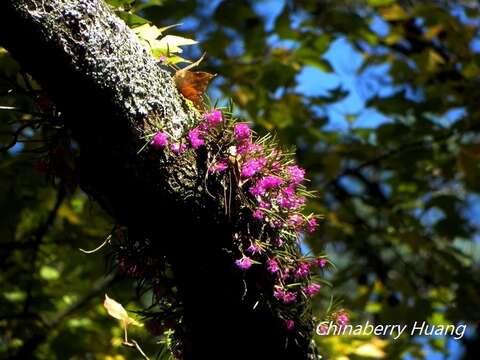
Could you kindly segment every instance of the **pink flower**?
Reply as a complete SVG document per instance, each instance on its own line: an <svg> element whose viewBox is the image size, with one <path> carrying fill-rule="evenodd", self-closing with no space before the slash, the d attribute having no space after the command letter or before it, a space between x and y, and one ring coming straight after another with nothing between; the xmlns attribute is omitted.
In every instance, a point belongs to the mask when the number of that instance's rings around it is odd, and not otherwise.
<svg viewBox="0 0 480 360"><path fill-rule="evenodd" d="M296 185L300 183L304 180L305 170L301 168L296 165L292 166L288 166L287 168L287 171L291 180L293 184L297 184Z"/></svg>
<svg viewBox="0 0 480 360"><path fill-rule="evenodd" d="M289 304L295 302L297 298L297 294L295 293L286 291L284 294L283 299L283 303L285 304Z"/></svg>
<svg viewBox="0 0 480 360"><path fill-rule="evenodd" d="M277 300L281 301L285 304L288 304L296 301L297 295L296 293L286 291L278 286L277 285L274 291L274 296Z"/></svg>
<svg viewBox="0 0 480 360"><path fill-rule="evenodd" d="M282 221L278 219L272 219L270 222L270 226L273 228L280 228L284 225Z"/></svg>
<svg viewBox="0 0 480 360"><path fill-rule="evenodd" d="M295 322L293 320L289 319L287 320L285 320L285 326L288 331L291 331L295 329Z"/></svg>
<svg viewBox="0 0 480 360"><path fill-rule="evenodd" d="M268 176L259 180L255 185L250 188L250 193L255 196L263 196L266 192L267 191L271 189L279 186L283 183L282 179L276 176ZM271 206L269 203L269 207Z"/></svg>
<svg viewBox="0 0 480 360"><path fill-rule="evenodd" d="M263 146L261 145L251 143L250 140L244 140L237 148L238 154L242 155L246 155L247 154L252 155L258 153L259 153L263 150Z"/></svg>
<svg viewBox="0 0 480 360"><path fill-rule="evenodd" d="M328 325L324 324L320 325L317 329L318 329L317 331L318 335L322 335L323 336L328 334L329 329Z"/></svg>
<svg viewBox="0 0 480 360"><path fill-rule="evenodd" d="M308 296L311 297L315 296L319 291L321 289L321 285L314 283L303 288L304 293Z"/></svg>
<svg viewBox="0 0 480 360"><path fill-rule="evenodd" d="M295 275L299 278L303 278L307 277L310 271L310 264L308 263L301 263L298 267L295 272Z"/></svg>
<svg viewBox="0 0 480 360"><path fill-rule="evenodd" d="M252 266L252 262L251 259L245 256L240 259L237 259L235 262L236 266L243 270L247 270L248 269Z"/></svg>
<svg viewBox="0 0 480 360"><path fill-rule="evenodd" d="M203 117L203 118L206 122L210 128L216 127L217 125L223 121L223 119L222 112L219 110L213 110L209 112L204 114Z"/></svg>
<svg viewBox="0 0 480 360"><path fill-rule="evenodd" d="M264 218L264 212L261 210L258 209L253 212L253 217L256 219L260 220Z"/></svg>
<svg viewBox="0 0 480 360"><path fill-rule="evenodd" d="M239 123L234 126L234 135L237 140L241 141L247 139L249 139L251 135L251 131L248 125L244 123Z"/></svg>
<svg viewBox="0 0 480 360"><path fill-rule="evenodd" d="M268 190L282 185L283 181L282 179L276 176L268 176L263 178L258 182L259 186L260 186L266 190Z"/></svg>
<svg viewBox="0 0 480 360"><path fill-rule="evenodd" d="M260 186L257 184L253 186L249 188L249 190L252 195L257 196L263 196L265 193L265 189Z"/></svg>
<svg viewBox="0 0 480 360"><path fill-rule="evenodd" d="M265 201L260 201L259 203L259 207L265 209L269 209L271 208L271 204Z"/></svg>
<svg viewBox="0 0 480 360"><path fill-rule="evenodd" d="M241 173L242 177L246 178L250 177L254 175L262 169L266 164L266 159L262 157L262 158L255 159L251 159L244 163L242 167Z"/></svg>
<svg viewBox="0 0 480 360"><path fill-rule="evenodd" d="M174 144L171 144L170 148L174 153L179 154L183 153L186 149L187 148L186 144L176 143L172 143Z"/></svg>
<svg viewBox="0 0 480 360"><path fill-rule="evenodd" d="M267 269L271 274L278 272L279 270L278 262L274 259L271 259L267 260Z"/></svg>
<svg viewBox="0 0 480 360"><path fill-rule="evenodd" d="M317 219L316 218L312 218L308 220L306 224L306 229L308 233L313 233L316 229L318 225Z"/></svg>
<svg viewBox="0 0 480 360"><path fill-rule="evenodd" d="M246 250L246 252L253 255L256 254L260 254L262 252L262 248L257 244L251 244Z"/></svg>
<svg viewBox="0 0 480 360"><path fill-rule="evenodd" d="M283 300L283 299L285 292L284 290L278 287L276 287L274 291L274 297L278 300Z"/></svg>
<svg viewBox="0 0 480 360"><path fill-rule="evenodd" d="M327 265L327 260L323 258L319 258L317 259L316 260L316 264L321 268L325 267L326 263Z"/></svg>
<svg viewBox="0 0 480 360"><path fill-rule="evenodd" d="M154 136L151 142L151 144L154 148L159 149L163 148L164 147L168 144L168 135L165 133L161 132L157 132Z"/></svg>
<svg viewBox="0 0 480 360"><path fill-rule="evenodd" d="M287 197L290 197L295 196L295 190L293 186L288 186L282 190L282 194Z"/></svg>
<svg viewBox="0 0 480 360"><path fill-rule="evenodd" d="M195 128L191 130L190 129L188 136L189 140L191 144L194 149L198 149L201 146L205 144L205 142L201 135L199 128Z"/></svg>
<svg viewBox="0 0 480 360"><path fill-rule="evenodd" d="M279 286L277 286L279 285L275 286L275 290L273 291L273 295L276 299L281 301L285 304L289 304L296 301L297 299L297 294L293 292L286 291Z"/></svg>
<svg viewBox="0 0 480 360"><path fill-rule="evenodd" d="M279 206L286 209L297 209L305 203L305 199L304 197L300 197L293 195L289 195L284 189L281 194L277 196L276 200Z"/></svg>
<svg viewBox="0 0 480 360"><path fill-rule="evenodd" d="M280 162L278 161L274 161L271 165L272 172L273 171L278 171L280 170L282 166Z"/></svg>
<svg viewBox="0 0 480 360"><path fill-rule="evenodd" d="M288 220L289 225L294 227L296 230L300 230L301 226L303 225L304 221L303 217L297 214L294 214L290 216Z"/></svg>
<svg viewBox="0 0 480 360"><path fill-rule="evenodd" d="M142 271L139 264L137 264L122 256L120 256L118 260L118 267L121 272L126 274L127 276L136 277L141 275L143 271Z"/></svg>
<svg viewBox="0 0 480 360"><path fill-rule="evenodd" d="M341 326L344 326L348 324L349 322L349 318L347 314L343 311L342 311L340 312L339 312L336 318L336 322Z"/></svg>
<svg viewBox="0 0 480 360"><path fill-rule="evenodd" d="M224 159L222 159L220 160L211 166L209 167L208 171L212 173L217 173L222 172L227 169L228 165L226 160Z"/></svg>
<svg viewBox="0 0 480 360"><path fill-rule="evenodd" d="M281 276L282 280L284 280L284 281L289 278L290 274L290 269L288 268L286 268L283 272Z"/></svg>

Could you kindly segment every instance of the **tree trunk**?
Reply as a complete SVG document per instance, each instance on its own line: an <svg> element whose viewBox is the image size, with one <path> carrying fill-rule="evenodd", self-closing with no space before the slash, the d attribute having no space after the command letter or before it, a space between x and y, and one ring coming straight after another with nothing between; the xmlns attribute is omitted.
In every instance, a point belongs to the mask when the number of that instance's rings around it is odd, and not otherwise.
<svg viewBox="0 0 480 360"><path fill-rule="evenodd" d="M138 152L145 142L145 136L162 127L178 137L198 114L185 106L172 81L170 74L159 66L124 23L101 0L1 0L0 5L0 39L2 44L43 87L61 110L64 121L81 153L77 162L78 180L82 188L105 208L117 222L128 228L129 236L150 245L149 249L165 256L172 265L184 309L183 359L225 358L272 359L307 359L310 338L294 341L268 309L254 308L257 290L232 264L232 232L224 213L223 198L208 196L204 186L206 153L189 151L178 157L153 153L148 149Z"/></svg>

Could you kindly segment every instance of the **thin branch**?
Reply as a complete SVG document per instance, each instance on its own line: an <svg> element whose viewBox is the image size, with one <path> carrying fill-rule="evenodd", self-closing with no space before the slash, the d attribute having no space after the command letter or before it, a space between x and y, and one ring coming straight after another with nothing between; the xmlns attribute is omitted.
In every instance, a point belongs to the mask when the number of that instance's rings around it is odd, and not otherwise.
<svg viewBox="0 0 480 360"><path fill-rule="evenodd" d="M148 356L146 355L137 342L138 341L132 340L128 341L130 342L123 342L123 345L130 347L135 347L140 353L145 360L150 360Z"/></svg>
<svg viewBox="0 0 480 360"><path fill-rule="evenodd" d="M29 127L35 128L34 127L39 124L37 123L39 122L29 122L27 123L22 125L17 129L13 135L13 139L12 140L9 144L5 146L0 148L0 152L6 153L4 152L6 152L12 148L18 143L20 142L19 138L22 134L23 130L24 130Z"/></svg>
<svg viewBox="0 0 480 360"><path fill-rule="evenodd" d="M44 117L44 114L39 112L31 111L23 109L17 107L7 106L0 106L0 110L5 111L9 111L21 113L39 117Z"/></svg>
<svg viewBox="0 0 480 360"><path fill-rule="evenodd" d="M347 175L358 174L362 170L367 167L375 165L389 158L400 154L405 151L413 149L419 147L421 148L427 145L431 145L437 142L441 142L446 140L455 134L451 131L435 138L430 142L426 142L425 140L421 140L409 143L397 148L386 151L386 152L368 160L352 168L346 168L332 179L325 184L325 188L331 186L337 182L343 177Z"/></svg>
<svg viewBox="0 0 480 360"><path fill-rule="evenodd" d="M61 182L57 195L56 201L45 222L38 227L34 235L34 238L32 246L32 256L30 260L30 267L31 265L30 273L32 276L32 280L27 290L27 294L24 305L23 309L24 313L28 313L32 298L32 289L34 280L33 278L36 272L36 264L38 256L39 248L46 234L53 224L57 215L59 209L65 197L66 193L65 186Z"/></svg>
<svg viewBox="0 0 480 360"><path fill-rule="evenodd" d="M69 316L83 307L92 299L98 296L98 294L102 293L118 279L115 275L111 274L98 280L94 283L90 291L77 301L64 310L60 312L49 320L44 320L44 331L34 335L30 338L25 340L23 344L12 359L13 360L31 359L33 354L37 348L39 346L46 340L50 332L56 327L61 324L61 322Z"/></svg>
<svg viewBox="0 0 480 360"><path fill-rule="evenodd" d="M57 326L66 318L78 310L83 307L91 300L101 293L117 280L116 275L112 273L96 281L92 286L89 292L82 297L67 308L56 315L46 322L47 328L49 330Z"/></svg>

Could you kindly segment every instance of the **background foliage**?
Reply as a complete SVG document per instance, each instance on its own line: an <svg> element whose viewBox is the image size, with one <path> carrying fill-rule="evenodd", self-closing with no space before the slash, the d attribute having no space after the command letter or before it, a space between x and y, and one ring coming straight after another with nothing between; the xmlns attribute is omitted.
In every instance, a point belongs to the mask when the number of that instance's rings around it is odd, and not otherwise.
<svg viewBox="0 0 480 360"><path fill-rule="evenodd" d="M355 324L368 320L384 324L427 320L431 323L468 323L469 330L464 340L453 343L447 338L418 339L405 336L396 342L390 339L330 337L317 339L323 358L341 359L369 357L400 358L433 358L434 351L456 358L474 359L479 350L480 290L479 262L480 118L478 103L480 96L480 9L474 1L406 1L384 0L354 1L192 0L162 1L109 0L132 26L144 22L138 15L160 26L183 23L169 33L196 39L202 45L181 56L193 59L207 51L203 69L219 74L211 88L211 98L234 99L239 115L254 124L259 133L274 131L283 144L297 146L299 162L307 169L312 185L320 195L309 206L326 217L317 233L307 239L303 250L330 254L338 269L329 275L335 296L342 298ZM87 196L67 183L46 177L41 168L44 151L39 141L49 135L32 125L36 105L29 100L36 86L3 51L0 55L0 105L22 108L28 112L0 111L0 140L4 147L0 155L0 265L0 357L7 357L34 344L38 358L75 359L79 358L108 359L134 358L136 354L120 346L122 331L101 306L105 289L130 309L137 310L143 301L135 297L135 285L116 276L104 277L109 268L107 249L87 256L77 248L94 249L111 230L112 222ZM141 328L131 333L151 355L161 347ZM317 299L316 311L319 316L331 297L326 288ZM56 161L69 169L59 144L55 144ZM7 149L16 131L20 142Z"/></svg>

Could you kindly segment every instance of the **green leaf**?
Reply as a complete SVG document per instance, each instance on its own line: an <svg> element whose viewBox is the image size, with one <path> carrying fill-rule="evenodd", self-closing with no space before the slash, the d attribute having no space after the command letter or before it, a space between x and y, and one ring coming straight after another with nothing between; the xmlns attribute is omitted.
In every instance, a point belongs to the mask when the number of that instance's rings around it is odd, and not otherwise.
<svg viewBox="0 0 480 360"><path fill-rule="evenodd" d="M23 291L13 291L11 292L4 292L3 295L8 301L13 302L19 302L24 301L24 300L26 297L26 293Z"/></svg>
<svg viewBox="0 0 480 360"><path fill-rule="evenodd" d="M389 7L380 9L379 11L381 15L385 20L390 21L399 21L408 19L410 17L406 11L399 5L395 4Z"/></svg>
<svg viewBox="0 0 480 360"><path fill-rule="evenodd" d="M130 27L146 24L148 23L148 20L130 12L124 11L116 11L117 15Z"/></svg>
<svg viewBox="0 0 480 360"><path fill-rule="evenodd" d="M397 0L368 0L368 4L374 7L378 7L387 6L395 2Z"/></svg>
<svg viewBox="0 0 480 360"><path fill-rule="evenodd" d="M106 0L107 3L112 6L119 8L130 8L132 5L136 0Z"/></svg>
<svg viewBox="0 0 480 360"><path fill-rule="evenodd" d="M60 274L58 270L53 267L47 265L43 265L40 270L40 277L46 280L57 280L60 276Z"/></svg>
<svg viewBox="0 0 480 360"><path fill-rule="evenodd" d="M319 52L314 49L309 48L305 47L302 47L295 52L296 57L302 62L306 65L309 65L317 68L325 72L330 73L334 71L333 67L331 66L330 62L325 59L320 57Z"/></svg>

